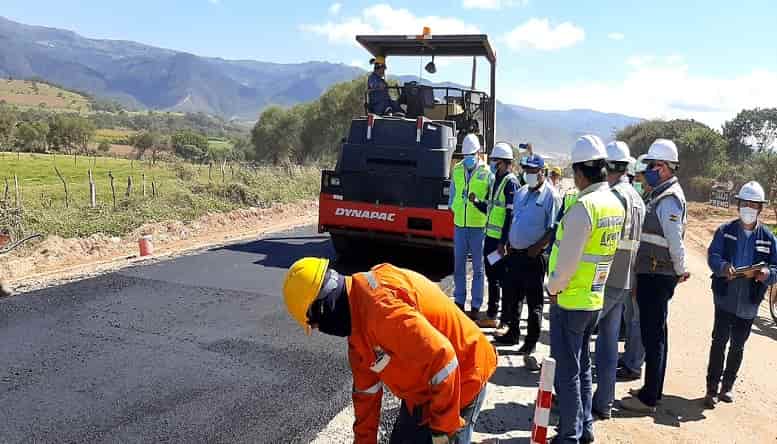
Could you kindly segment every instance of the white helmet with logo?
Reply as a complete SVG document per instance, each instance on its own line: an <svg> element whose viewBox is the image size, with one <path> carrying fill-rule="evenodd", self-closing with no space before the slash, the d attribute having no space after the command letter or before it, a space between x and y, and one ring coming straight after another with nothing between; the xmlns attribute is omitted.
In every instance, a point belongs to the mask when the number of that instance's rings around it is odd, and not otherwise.
<svg viewBox="0 0 777 444"><path fill-rule="evenodd" d="M675 164L679 162L678 149L673 141L666 139L656 139L650 147L647 154L644 159L644 162L648 163L655 160L667 162Z"/></svg>
<svg viewBox="0 0 777 444"><path fill-rule="evenodd" d="M740 200L760 203L764 203L766 202L764 189L762 187L757 181L751 181L744 184L737 195L736 198Z"/></svg>
<svg viewBox="0 0 777 444"><path fill-rule="evenodd" d="M514 155L512 147L508 143L504 142L497 142L494 147L489 157L489 158L494 159L512 160Z"/></svg>
<svg viewBox="0 0 777 444"><path fill-rule="evenodd" d="M599 160L605 160L607 157L607 152L604 144L598 136L594 135L585 135L577 139L577 140L571 154L571 160L573 164Z"/></svg>
<svg viewBox="0 0 777 444"><path fill-rule="evenodd" d="M636 161L635 169L635 173L637 174L644 173L647 169L647 165L644 161L646 154L643 154L638 157Z"/></svg>
<svg viewBox="0 0 777 444"><path fill-rule="evenodd" d="M462 155L473 155L481 150L481 145L478 137L474 134L468 134L464 139L462 143Z"/></svg>

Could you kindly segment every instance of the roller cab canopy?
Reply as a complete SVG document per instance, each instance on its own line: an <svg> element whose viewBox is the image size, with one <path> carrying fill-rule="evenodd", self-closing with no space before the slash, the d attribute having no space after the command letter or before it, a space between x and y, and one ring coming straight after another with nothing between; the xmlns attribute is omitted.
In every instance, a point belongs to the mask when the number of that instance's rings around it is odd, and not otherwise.
<svg viewBox="0 0 777 444"><path fill-rule="evenodd" d="M481 56L486 58L493 66L496 62L496 57L486 35L428 35L422 36L390 35L360 35L355 38L364 48L374 56Z"/></svg>

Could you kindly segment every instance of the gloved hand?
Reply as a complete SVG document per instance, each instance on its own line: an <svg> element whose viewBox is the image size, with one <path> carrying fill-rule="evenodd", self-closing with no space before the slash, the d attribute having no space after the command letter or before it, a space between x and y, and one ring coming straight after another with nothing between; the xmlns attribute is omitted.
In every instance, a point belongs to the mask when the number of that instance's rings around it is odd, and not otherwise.
<svg viewBox="0 0 777 444"><path fill-rule="evenodd" d="M433 432L432 435L432 443L435 444L449 444L450 440L449 436L443 433L439 433Z"/></svg>

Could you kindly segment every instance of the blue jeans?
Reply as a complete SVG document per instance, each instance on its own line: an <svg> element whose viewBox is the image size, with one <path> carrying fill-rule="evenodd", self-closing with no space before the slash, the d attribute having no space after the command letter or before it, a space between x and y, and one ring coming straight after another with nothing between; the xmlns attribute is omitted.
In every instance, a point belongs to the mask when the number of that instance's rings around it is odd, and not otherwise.
<svg viewBox="0 0 777 444"><path fill-rule="evenodd" d="M640 326L640 319L639 306L631 295L626 295L624 303L625 307L625 322L627 330L624 353L622 359L624 364L627 369L633 372L641 372L645 357L645 350L642 341Z"/></svg>
<svg viewBox="0 0 777 444"><path fill-rule="evenodd" d="M407 406L403 400L400 410L400 414L396 421L390 437L390 444L426 444L431 443L431 431L427 424L421 424L423 413L422 407L417 407L412 414L408 411ZM461 410L460 415L465 422L465 425L457 431L451 442L453 444L470 444L475 427L486 396L486 387L485 385L475 400Z"/></svg>
<svg viewBox="0 0 777 444"><path fill-rule="evenodd" d="M605 291L604 307L599 317L599 331L596 341L596 350L595 359L598 383L593 399L593 409L604 414L610 414L614 400L618 354L618 337L624 305L624 298L630 298L630 291L606 286Z"/></svg>
<svg viewBox="0 0 777 444"><path fill-rule="evenodd" d="M577 443L584 433L589 436L593 435L592 396L592 376L589 343L599 315L599 311L587 311L565 310L554 304L550 311L551 354L557 363L554 383L559 405L559 416L558 437L562 443Z"/></svg>
<svg viewBox="0 0 777 444"><path fill-rule="evenodd" d="M471 228L455 227L454 236L454 253L455 257L454 272L454 295L456 303L463 306L467 300L466 281L466 268L467 256L471 254L472 260L473 275L471 293L472 296L471 305L472 310L479 310L483 302L484 290L484 264L483 249L485 236L485 232L483 228Z"/></svg>

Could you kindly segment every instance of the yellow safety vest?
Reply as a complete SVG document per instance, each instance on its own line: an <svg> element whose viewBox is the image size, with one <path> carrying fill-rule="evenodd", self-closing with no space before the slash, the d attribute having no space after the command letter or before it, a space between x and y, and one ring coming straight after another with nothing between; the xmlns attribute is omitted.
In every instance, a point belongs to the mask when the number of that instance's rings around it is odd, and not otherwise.
<svg viewBox="0 0 777 444"><path fill-rule="evenodd" d="M569 310L583 310L588 311L599 310L603 307L604 291L611 264L619 244L625 213L622 205L614 194L608 190L589 193L576 199L586 210L590 217L592 225L592 231L589 239L585 246L581 260L567 287L558 295L558 305L562 308ZM549 271L551 275L555 272L558 256L558 247L564 236L564 221L568 212L557 228L556 241L552 249L549 264Z"/></svg>
<svg viewBox="0 0 777 444"><path fill-rule="evenodd" d="M487 217L485 213L481 212L475 205L470 202L468 197L470 193L474 193L478 200L484 200L487 198L489 186L490 171L487 166L480 164L472 171L469 181L467 181L465 167L461 161L455 165L453 172L453 178L456 195L453 197L452 210L454 214L454 223L456 227L477 228L485 228Z"/></svg>
<svg viewBox="0 0 777 444"><path fill-rule="evenodd" d="M512 173L508 173L502 180L498 187L492 186L488 204L488 209L486 231L486 235L492 238L501 239L502 231L506 217L507 203L504 194L504 190L507 184L512 181L517 184L517 177ZM495 183L491 185L497 185Z"/></svg>

